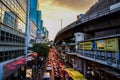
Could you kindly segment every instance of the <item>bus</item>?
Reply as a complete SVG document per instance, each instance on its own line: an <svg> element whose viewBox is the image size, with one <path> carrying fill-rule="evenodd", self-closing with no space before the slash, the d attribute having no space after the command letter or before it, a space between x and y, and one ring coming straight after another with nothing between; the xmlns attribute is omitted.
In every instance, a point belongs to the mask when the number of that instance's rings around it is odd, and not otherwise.
<svg viewBox="0 0 120 80"><path fill-rule="evenodd" d="M84 74L82 74L78 71L75 70L71 68L66 68L64 69L65 73L65 79L70 80L88 80L82 75Z"/></svg>

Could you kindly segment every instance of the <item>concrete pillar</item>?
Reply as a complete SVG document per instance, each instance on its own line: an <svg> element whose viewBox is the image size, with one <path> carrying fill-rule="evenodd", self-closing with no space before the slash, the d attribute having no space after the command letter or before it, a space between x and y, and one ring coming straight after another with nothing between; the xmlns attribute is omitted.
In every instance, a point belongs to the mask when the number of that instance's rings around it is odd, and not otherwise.
<svg viewBox="0 0 120 80"><path fill-rule="evenodd" d="M27 10L26 15L26 30L25 35L26 33L25 40L25 53L27 56L28 52L28 46L30 38L30 22L29 24L30 18L29 19L30 11L30 0L27 0L27 3L26 12Z"/></svg>
<svg viewBox="0 0 120 80"><path fill-rule="evenodd" d="M83 72L86 77L87 68L86 61L87 60L83 60Z"/></svg>

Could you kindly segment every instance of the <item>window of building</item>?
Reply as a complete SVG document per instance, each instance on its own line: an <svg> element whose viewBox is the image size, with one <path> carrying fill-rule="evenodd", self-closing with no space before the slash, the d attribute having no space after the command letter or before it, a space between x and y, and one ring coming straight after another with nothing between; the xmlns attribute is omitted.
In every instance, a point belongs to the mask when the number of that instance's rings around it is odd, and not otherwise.
<svg viewBox="0 0 120 80"><path fill-rule="evenodd" d="M1 31L1 41L4 42L5 40L5 32L3 31Z"/></svg>
<svg viewBox="0 0 120 80"><path fill-rule="evenodd" d="M9 42L10 41L9 34L10 33L6 32L6 37L5 35L6 39L6 42Z"/></svg>

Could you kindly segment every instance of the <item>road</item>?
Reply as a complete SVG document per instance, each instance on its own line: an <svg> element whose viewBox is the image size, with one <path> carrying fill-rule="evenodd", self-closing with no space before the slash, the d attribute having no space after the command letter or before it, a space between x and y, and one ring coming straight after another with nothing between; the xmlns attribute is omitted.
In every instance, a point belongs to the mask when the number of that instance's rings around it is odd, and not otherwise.
<svg viewBox="0 0 120 80"><path fill-rule="evenodd" d="M48 60L46 64L46 65L51 64L52 69L51 72L51 80L64 80L64 78L63 71L62 71L65 66L61 61L60 58L59 60L55 53L54 49L50 49L49 55L48 56Z"/></svg>

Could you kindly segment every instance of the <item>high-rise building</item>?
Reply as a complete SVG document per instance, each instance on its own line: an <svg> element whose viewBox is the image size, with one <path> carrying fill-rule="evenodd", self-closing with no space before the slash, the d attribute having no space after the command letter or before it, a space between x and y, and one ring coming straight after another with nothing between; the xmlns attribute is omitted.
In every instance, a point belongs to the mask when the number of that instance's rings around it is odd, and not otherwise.
<svg viewBox="0 0 120 80"><path fill-rule="evenodd" d="M41 12L42 11L38 10L39 6L39 4L38 0L30 0L30 19L35 23L37 27L37 32L36 30L37 36L37 38L40 38L42 26L42 22L43 22L41 19Z"/></svg>
<svg viewBox="0 0 120 80"><path fill-rule="evenodd" d="M36 24L38 28L37 27L38 30L37 31L38 33L41 27L41 11L39 10L37 10L39 5L38 5L37 1L38 2L37 0L30 0L30 19Z"/></svg>
<svg viewBox="0 0 120 80"><path fill-rule="evenodd" d="M30 19L33 20L36 25L37 25L37 0L30 0Z"/></svg>
<svg viewBox="0 0 120 80"><path fill-rule="evenodd" d="M43 21L41 19L41 11L37 10L37 34L40 34L41 32Z"/></svg>
<svg viewBox="0 0 120 80"><path fill-rule="evenodd" d="M31 20L30 21L30 31L29 42L29 46L27 47L31 48L33 45L34 42L35 44L36 35L37 27L35 23Z"/></svg>
<svg viewBox="0 0 120 80"><path fill-rule="evenodd" d="M45 28L47 27L42 27L40 35L40 39L42 40L40 40L42 43L46 43L48 41L48 37L49 33L47 29Z"/></svg>
<svg viewBox="0 0 120 80"><path fill-rule="evenodd" d="M30 0L30 19L35 23L37 27L37 32L36 30L37 36L36 40L37 39L36 41L38 42L39 40L41 43L42 39L43 38L45 34L43 24L43 20L41 18L41 14L42 14L40 10L38 10L39 6L39 1L37 0ZM41 39L41 40L40 40L40 39Z"/></svg>
<svg viewBox="0 0 120 80"><path fill-rule="evenodd" d="M25 36L26 20L26 0L0 0L0 80L10 79L13 80L14 75L15 76L16 76L20 75L17 73L18 69L20 69L23 64L24 66L24 60L23 55L24 57L25 40Z"/></svg>

